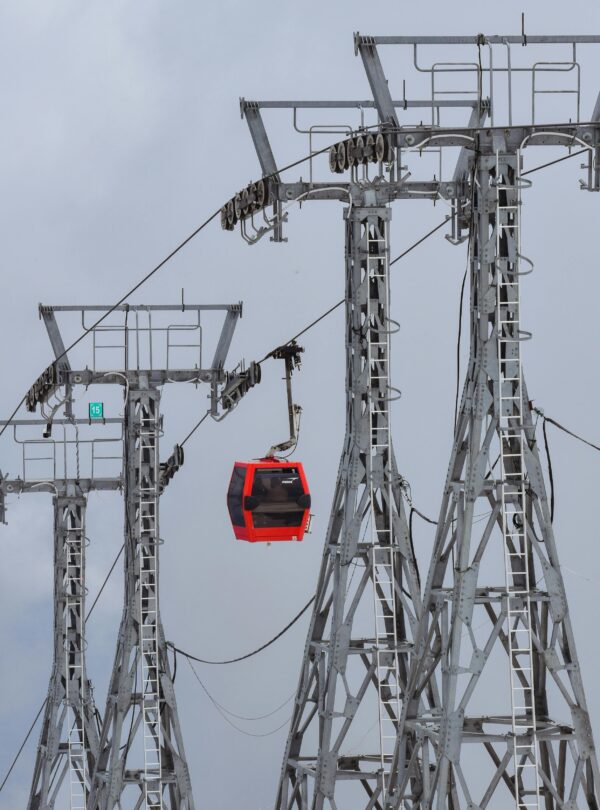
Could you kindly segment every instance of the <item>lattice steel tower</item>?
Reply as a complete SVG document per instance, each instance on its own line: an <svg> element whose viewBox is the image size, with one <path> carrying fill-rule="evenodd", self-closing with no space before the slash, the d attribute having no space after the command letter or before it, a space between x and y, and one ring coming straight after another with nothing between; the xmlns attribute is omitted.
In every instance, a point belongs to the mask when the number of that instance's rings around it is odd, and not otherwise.
<svg viewBox="0 0 600 810"><path fill-rule="evenodd" d="M227 393L227 409L253 384L243 369L227 375L224 365L242 306L234 305L122 306L115 309L99 306L40 307L57 359L33 385L26 400L29 410L53 408L46 421L76 427L84 421L72 418L72 390L74 386L120 385L125 391L124 419L105 419L100 412L101 423L118 421L122 428L117 456L123 473L112 479L99 478L93 469L112 455L95 454L92 440L91 473L86 479L80 471L80 433L75 434L76 476L56 473L56 459L51 482L0 479L0 516L3 516L3 493L47 490L55 491L55 659L29 807L33 810L51 810L65 775L70 772L70 810L108 810L133 807L149 810L193 810L194 804L159 606L159 496L184 461L180 445L164 463L159 460L159 440L162 430L160 403L162 385L179 382L210 385L208 413L216 414L223 394ZM84 665L85 529L85 493L93 489L123 489L125 502L124 607L104 716L100 716L91 703ZM84 324L90 312L107 314L101 323L86 329L92 334L92 363L81 370L72 370L56 319L56 313L75 312ZM203 367L210 327L205 320L219 318L211 361ZM67 420L53 419L58 408L65 406ZM48 403L64 387L64 394L53 407ZM44 441L52 443L48 426Z"/></svg>
<svg viewBox="0 0 600 810"><path fill-rule="evenodd" d="M419 742L418 760L408 763L401 745L393 767L396 784L388 807L499 807L510 803L512 793L517 808L598 807L598 766L536 439L534 420L523 376L520 345L530 336L522 326L520 279L528 265L520 250L521 190L527 182L519 176L520 154L507 153L505 140L498 134L494 153L476 160L471 237L471 343L469 364L440 514L400 733L410 730ZM422 690L434 675L441 682L441 717L423 711ZM493 671L506 654L509 667L508 693ZM410 781L416 768L423 780L421 794L415 797Z"/></svg>
<svg viewBox="0 0 600 810"><path fill-rule="evenodd" d="M385 791L385 775L394 744L406 674L406 652L411 636L410 621L420 604L418 580L409 541L400 485L391 443L390 410L396 395L390 383L390 335L394 330L389 312L389 276L388 207L362 206L346 210L346 360L347 392L346 436L326 539L317 592L286 750L277 803L282 808L312 799L315 809L344 800L335 787L342 777L355 781L368 804ZM344 753L360 703L369 703L379 730L379 743L368 756L351 756ZM346 800L357 794L348 790Z"/></svg>
<svg viewBox="0 0 600 810"><path fill-rule="evenodd" d="M70 396L58 400L57 406L47 405L46 419L13 420L10 424L21 453L21 474L15 478L0 475L0 520L5 521L7 497L47 493L53 495L53 660L27 806L28 810L51 810L55 807L68 806L70 810L85 810L99 749L99 713L96 709L93 690L86 666L86 549L89 541L86 535L87 498L90 492L121 490L122 482L119 466L107 477L106 465L122 457L122 419L110 418L90 431L88 420L73 417ZM31 394L28 403L31 411L44 398L49 399L55 392L57 369L51 365L36 383L37 395ZM42 312L43 318L57 356L62 350L53 312ZM56 411L64 407L67 418L55 418ZM60 365L66 373L69 368L66 358Z"/></svg>
<svg viewBox="0 0 600 810"><path fill-rule="evenodd" d="M252 242L271 229L276 241L281 240L282 202L291 198L352 200L345 212L345 256L346 432L313 610L278 789L277 808L379 807L386 796L389 770L397 734L413 628L420 611L420 585L409 538L402 494L403 480L397 470L391 441L391 408L399 393L391 384L390 359L391 336L398 329L390 314L389 200L412 193L393 179L389 186L370 181L358 161L350 183L283 184L276 175L276 167L260 112L262 107L303 107L303 102L241 102L267 179L251 185L223 208L222 225L231 230L239 217L244 238ZM392 143L383 137L369 144L371 163L394 161ZM254 226L253 215L262 209L258 199L274 204L274 218L265 217L267 228ZM371 735L368 750L352 751L364 741L365 722ZM324 102L322 106L338 106L336 102ZM247 219L255 229L250 236Z"/></svg>
<svg viewBox="0 0 600 810"><path fill-rule="evenodd" d="M162 808L164 791L168 793L169 807L192 810L194 804L165 641L159 610L158 570L160 470L159 455L160 413L160 395L157 388L148 384L148 375L139 375L135 385L128 388L125 409L125 464L124 483L125 505L125 588L124 607L100 740L100 751L90 803L91 808L111 808L120 805L125 788L132 785L140 789L139 800L147 809ZM138 768L132 767L131 761L138 759Z"/></svg>
<svg viewBox="0 0 600 810"><path fill-rule="evenodd" d="M242 235L251 244L270 231L281 242L286 201L322 199L351 200L347 213L346 270L347 433L310 628L276 802L276 810L335 808L470 810L598 808L598 767L536 441L535 424L522 372L521 345L530 335L521 326L520 276L533 267L520 252L522 153L539 145L583 148L587 154L587 176L581 187L597 192L600 185L600 95L590 121L581 121L578 46L600 43L600 36L529 36L518 36L422 37L355 37L355 49L363 61L374 101L241 102L265 176L233 197L222 209L222 226L231 231L239 221ZM394 199L449 200L450 242L460 245L470 233L471 287L471 353L429 573L422 602L400 498L405 485L396 470L390 440L389 314L389 205ZM262 119L262 110L292 108L297 132L309 132L309 179L286 183L280 177ZM379 45L410 46L410 62L425 79L426 99L394 101L378 52ZM361 110L358 125L339 124L344 138L329 150L329 168L339 176L329 183L316 179L317 133L331 135L331 109ZM423 46L471 48L454 62L423 60ZM542 102L550 94L554 122L559 101L576 101L559 124L540 121ZM328 109L327 125L297 128L298 111ZM468 124L441 121L440 115L460 106L472 108ZM439 161L432 174L418 180L419 161L425 154ZM516 105L517 81L529 81L529 108ZM358 614L366 593L373 593L375 623ZM377 751L364 745L373 719L380 727ZM425 109L432 122L402 122L414 107ZM461 151L448 176L442 160L448 148ZM353 750L343 750L352 727L365 731ZM455 90L446 83L454 77L472 80L472 89ZM546 52L549 46L570 49L551 60ZM363 566L355 588L350 570L355 563ZM364 668L362 681L349 669L359 660ZM376 108L376 123L367 124L364 112ZM513 115L525 116L525 125L513 125ZM562 85L541 83L560 74Z"/></svg>

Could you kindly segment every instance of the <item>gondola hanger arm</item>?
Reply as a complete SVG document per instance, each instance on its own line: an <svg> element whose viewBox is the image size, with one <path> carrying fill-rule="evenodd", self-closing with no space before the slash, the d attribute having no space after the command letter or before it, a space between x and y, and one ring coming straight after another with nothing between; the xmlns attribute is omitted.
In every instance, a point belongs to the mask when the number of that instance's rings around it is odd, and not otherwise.
<svg viewBox="0 0 600 810"><path fill-rule="evenodd" d="M284 360L289 425L290 435L286 441L272 446L266 454L266 458L271 458L296 446L298 438L300 419L302 410L300 406L294 403L293 399L291 378L294 370L300 368L301 362L301 355L304 351L303 347L299 346L296 341L292 341L277 348L270 355L275 359L280 359Z"/></svg>

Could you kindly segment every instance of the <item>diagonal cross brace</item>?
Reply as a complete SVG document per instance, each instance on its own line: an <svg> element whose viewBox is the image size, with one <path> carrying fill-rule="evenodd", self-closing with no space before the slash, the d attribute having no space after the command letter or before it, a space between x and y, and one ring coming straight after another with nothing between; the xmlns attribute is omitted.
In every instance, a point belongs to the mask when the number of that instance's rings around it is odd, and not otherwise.
<svg viewBox="0 0 600 810"><path fill-rule="evenodd" d="M278 179L276 163L258 105L252 102L247 102L243 99L240 99L240 107L242 118L245 116L264 176L274 176Z"/></svg>
<svg viewBox="0 0 600 810"><path fill-rule="evenodd" d="M375 43L371 37L363 37L356 33L355 38L355 52L360 53L378 112L382 123L391 125L397 128L399 124L396 115L395 108L392 98Z"/></svg>

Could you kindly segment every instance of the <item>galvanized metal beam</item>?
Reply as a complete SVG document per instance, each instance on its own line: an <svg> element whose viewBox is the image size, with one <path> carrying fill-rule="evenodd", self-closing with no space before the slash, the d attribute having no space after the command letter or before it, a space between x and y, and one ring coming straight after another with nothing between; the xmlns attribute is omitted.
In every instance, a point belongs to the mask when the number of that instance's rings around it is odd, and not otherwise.
<svg viewBox="0 0 600 810"><path fill-rule="evenodd" d="M240 303L239 308L231 308L227 313L221 332L220 336L211 366L211 370L222 370L224 366L238 320L242 315L242 306Z"/></svg>
<svg viewBox="0 0 600 810"><path fill-rule="evenodd" d="M396 110L377 50L375 42L370 37L363 37L355 43L362 59L377 110L382 124L398 128L398 121Z"/></svg>
<svg viewBox="0 0 600 810"><path fill-rule="evenodd" d="M372 109L377 107L373 99L357 100L277 100L247 101L241 98L241 104L250 105L259 109ZM398 109L420 109L425 108L429 109L433 106L437 108L469 108L477 105L476 101L465 99L441 99L430 100L403 99L392 101L393 106Z"/></svg>
<svg viewBox="0 0 600 810"><path fill-rule="evenodd" d="M241 115L246 119L262 170L264 176L278 177L278 170L272 150L260 112L259 107L252 102L247 102L243 99L240 99L240 103Z"/></svg>
<svg viewBox="0 0 600 810"><path fill-rule="evenodd" d="M73 488L83 495L93 491L120 491L124 485L121 477L105 478L100 477L71 479L56 479L52 481L27 481L20 478L7 478L0 479L0 490L3 495L19 495L32 492L37 493L43 492L55 494L58 488Z"/></svg>
<svg viewBox="0 0 600 810"><path fill-rule="evenodd" d="M52 347L55 354L55 358L59 361L59 368L62 370L70 370L70 364L66 353L66 349L54 314L54 308L41 305L40 303L39 308L39 313L45 324Z"/></svg>
<svg viewBox="0 0 600 810"><path fill-rule="evenodd" d="M109 372L101 371L93 371L89 369L71 370L62 374L61 379L63 384L67 383L71 385L112 385L119 384L123 386L127 383L135 385L141 377L147 378L151 384L158 386L176 382L218 382L224 379L222 369L209 369L189 369L185 370L179 369L142 369L138 370L124 369Z"/></svg>
<svg viewBox="0 0 600 810"><path fill-rule="evenodd" d="M596 35L526 35L524 43L523 35L487 35L481 34L474 36L363 36L356 32L355 37L355 45L358 49L364 40L379 45L477 45L496 44L500 45L509 44L530 45L563 44L600 44L600 36Z"/></svg>

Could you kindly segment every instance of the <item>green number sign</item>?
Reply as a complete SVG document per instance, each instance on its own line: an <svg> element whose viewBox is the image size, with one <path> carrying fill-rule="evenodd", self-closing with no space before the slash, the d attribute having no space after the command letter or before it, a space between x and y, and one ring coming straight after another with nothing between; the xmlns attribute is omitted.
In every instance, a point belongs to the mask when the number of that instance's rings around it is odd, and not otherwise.
<svg viewBox="0 0 600 810"><path fill-rule="evenodd" d="M95 419L95 420L104 418L103 406L103 402L89 402L89 420Z"/></svg>

